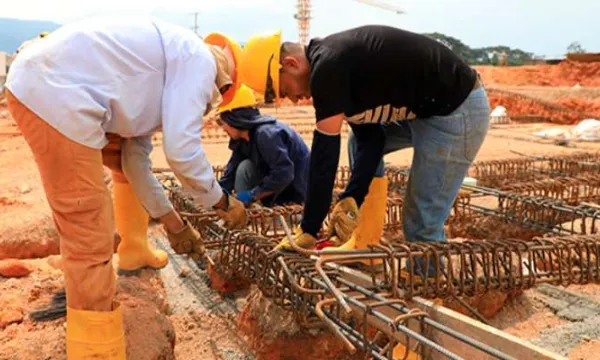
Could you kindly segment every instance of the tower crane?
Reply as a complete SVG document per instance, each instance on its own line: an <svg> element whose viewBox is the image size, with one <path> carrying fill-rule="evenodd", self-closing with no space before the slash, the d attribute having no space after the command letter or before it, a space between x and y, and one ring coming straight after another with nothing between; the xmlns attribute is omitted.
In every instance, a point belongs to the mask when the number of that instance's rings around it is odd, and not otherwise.
<svg viewBox="0 0 600 360"><path fill-rule="evenodd" d="M300 44L304 45L308 44L309 36L310 18L311 2L310 0L297 0L297 11L294 17L298 22L298 26L299 40Z"/></svg>
<svg viewBox="0 0 600 360"><path fill-rule="evenodd" d="M303 45L307 45L309 38L310 23L311 15L311 0L297 0L297 4L296 6L297 10L293 18L297 20L299 38L299 42ZM381 9L395 12L397 14L404 14L405 12L399 7L392 3L375 0L353 0L370 6L377 7Z"/></svg>
<svg viewBox="0 0 600 360"><path fill-rule="evenodd" d="M355 0L355 1L368 5L395 12L397 14L404 14L405 12L399 7L393 4L388 3L386 2L374 0Z"/></svg>

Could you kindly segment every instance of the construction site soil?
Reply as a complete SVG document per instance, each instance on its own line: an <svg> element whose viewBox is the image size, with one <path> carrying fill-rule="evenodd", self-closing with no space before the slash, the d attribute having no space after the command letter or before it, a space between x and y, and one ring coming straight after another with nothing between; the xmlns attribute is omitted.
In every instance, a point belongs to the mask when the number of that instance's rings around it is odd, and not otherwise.
<svg viewBox="0 0 600 360"><path fill-rule="evenodd" d="M600 63L588 63L569 61L564 61L556 65L547 65L549 64L512 67L476 66L476 70L481 74L485 84L490 84L514 86L537 86L558 87L565 86L570 87L578 85L588 87L600 87Z"/></svg>
<svg viewBox="0 0 600 360"><path fill-rule="evenodd" d="M324 330L301 330L287 312L281 312L255 289L243 293L223 296L211 289L205 271L187 258L170 253L170 265L161 271L144 270L139 277L119 277L119 300L124 308L128 354L130 359L322 359L352 358L332 334ZM63 287L57 236L31 152L5 108L4 99L0 101L0 260L0 360L65 359L65 319L36 323L27 315L48 303L54 293ZM599 143L572 143L567 146L557 146L553 141L542 141L531 136L532 132L582 120L581 114L600 114L600 64L582 64L565 62L558 65L527 66L518 68L477 67L490 91L491 104L505 106L511 115L527 115L544 117L555 123L517 123L492 126L476 161L519 158L515 152L528 154L561 155L582 151L599 151ZM573 325L585 328L587 320L574 320L550 300L554 290L535 288L509 294L492 293L469 301L494 327L575 359L595 359L600 351L599 334L589 329L573 338L554 330ZM449 228L450 237L493 238L509 237L530 238L532 233L487 219L468 228ZM314 120L313 108L306 105L263 109L291 125L309 129ZM212 164L225 164L230 154L223 137L205 137L205 150ZM600 285L570 286L569 292L585 298L591 309L600 301ZM411 164L412 150L386 155L386 163L402 166ZM161 148L161 138L158 134L152 156L155 167L167 167ZM158 247L169 250L162 231L155 225L149 234ZM340 165L347 165L346 137L344 135ZM447 300L447 306L469 315L462 307ZM310 146L312 133L307 130L300 132ZM547 104L566 110L558 115Z"/></svg>

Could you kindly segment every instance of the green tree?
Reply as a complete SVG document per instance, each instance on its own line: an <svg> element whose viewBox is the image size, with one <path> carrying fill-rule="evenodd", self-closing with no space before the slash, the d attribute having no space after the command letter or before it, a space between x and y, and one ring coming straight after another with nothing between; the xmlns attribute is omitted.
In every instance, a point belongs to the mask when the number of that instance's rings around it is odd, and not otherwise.
<svg viewBox="0 0 600 360"><path fill-rule="evenodd" d="M452 50L466 61L471 62L471 58L473 57L472 50L458 39L436 32L437 33L428 33L424 35L429 37L445 45Z"/></svg>
<svg viewBox="0 0 600 360"><path fill-rule="evenodd" d="M576 42L572 42L567 48L567 53L584 53L585 51L585 50L579 42L575 41Z"/></svg>
<svg viewBox="0 0 600 360"><path fill-rule="evenodd" d="M480 48L471 48L458 39L437 32L435 33L426 33L425 35L445 45L452 50L471 65L483 65L498 64L499 60L499 56L504 51L507 55L507 65L512 66L527 64L532 62L535 57L533 53L526 52L520 49L514 49L507 46L492 46ZM494 52L499 54L495 56L491 56Z"/></svg>
<svg viewBox="0 0 600 360"><path fill-rule="evenodd" d="M492 65L497 66L499 63L499 57L497 52L494 52L491 58L490 63Z"/></svg>

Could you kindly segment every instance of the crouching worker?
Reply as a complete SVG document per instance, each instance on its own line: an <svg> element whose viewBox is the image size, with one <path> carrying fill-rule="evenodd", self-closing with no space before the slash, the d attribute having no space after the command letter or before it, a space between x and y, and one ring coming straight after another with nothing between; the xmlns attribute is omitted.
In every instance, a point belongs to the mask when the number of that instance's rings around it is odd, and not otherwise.
<svg viewBox="0 0 600 360"><path fill-rule="evenodd" d="M110 192L104 182L103 156L109 154L107 133L123 139L141 139L148 144L153 133L162 129L165 156L174 173L199 206L215 209L230 227L246 224L246 213L242 203L222 190L215 178L202 146L200 135L206 110L229 102L239 86L236 68L241 53L227 37L211 34L203 41L190 30L156 20L111 17L87 20L66 25L21 50L12 65L6 83L8 108L33 153L59 235L67 302L66 348L67 359L125 359L125 342L121 308L115 300L116 278L112 263L115 222ZM133 228L138 235L124 237L122 247L132 250L120 252L122 263L159 267L165 264L164 254L149 249L144 231L146 218L141 216L133 178L127 176L115 180L115 199L117 223L121 232L129 233ZM118 163L120 155L112 160Z"/></svg>
<svg viewBox="0 0 600 360"><path fill-rule="evenodd" d="M265 206L281 205L294 203L303 204L305 200L310 152L300 135L286 124L280 122L272 116L261 114L256 105L256 99L251 89L242 85L231 104L219 108L219 123L231 138L229 147L232 151L231 157L227 164L224 174L219 183L225 190L230 191L234 190L237 198L247 206L256 201L260 201Z"/></svg>

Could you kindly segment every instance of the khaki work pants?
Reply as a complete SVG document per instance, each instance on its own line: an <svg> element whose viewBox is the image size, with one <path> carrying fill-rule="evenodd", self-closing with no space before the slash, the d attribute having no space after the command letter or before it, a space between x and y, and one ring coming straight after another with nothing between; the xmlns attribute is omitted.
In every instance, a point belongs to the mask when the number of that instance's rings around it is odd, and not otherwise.
<svg viewBox="0 0 600 360"><path fill-rule="evenodd" d="M47 200L52 210L54 222L60 237L60 249L62 257L68 306L74 309L96 311L111 311L116 287L115 274L112 263L115 225L111 197L104 181L103 163L113 171L113 180L121 182L126 181L120 170L120 138L116 136L109 136L110 143L102 151L84 146L71 140L52 127L25 106L7 90L8 109L32 151L40 173Z"/></svg>

